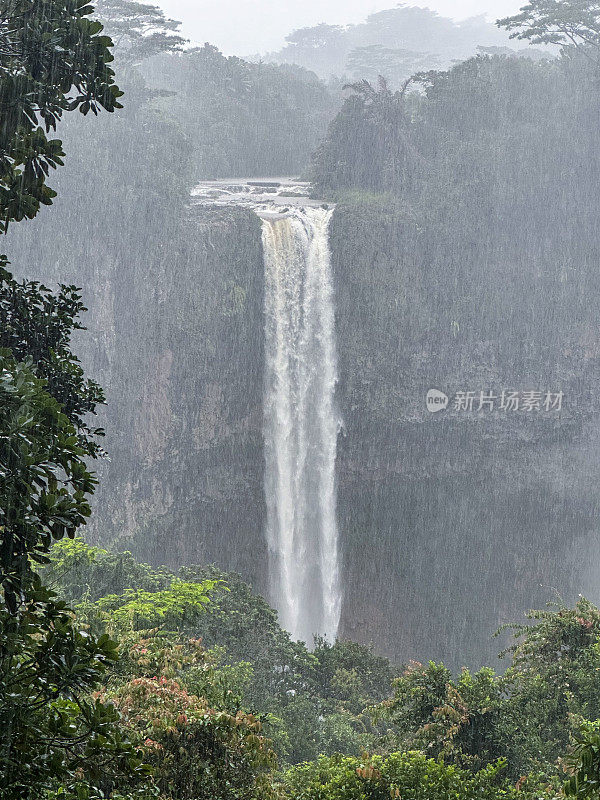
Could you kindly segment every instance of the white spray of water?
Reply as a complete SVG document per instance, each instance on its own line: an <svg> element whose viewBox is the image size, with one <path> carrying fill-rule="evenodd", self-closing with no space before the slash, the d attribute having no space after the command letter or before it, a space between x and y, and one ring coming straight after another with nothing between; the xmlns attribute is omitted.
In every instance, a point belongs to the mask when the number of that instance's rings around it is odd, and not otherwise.
<svg viewBox="0 0 600 800"><path fill-rule="evenodd" d="M334 393L337 376L332 279L328 232L332 211L319 208L297 208L281 218L263 217L262 228L265 268L265 371L264 433L266 462L265 489L267 508L267 535L270 557L271 595L280 613L281 623L293 636L311 644L315 633L334 641L338 629L341 601L336 513L335 464L338 423L334 407Z"/></svg>

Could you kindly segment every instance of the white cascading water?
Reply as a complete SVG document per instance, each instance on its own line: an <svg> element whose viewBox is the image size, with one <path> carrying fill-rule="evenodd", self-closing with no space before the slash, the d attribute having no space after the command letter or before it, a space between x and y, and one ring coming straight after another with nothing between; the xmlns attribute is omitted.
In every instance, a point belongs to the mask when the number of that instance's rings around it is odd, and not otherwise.
<svg viewBox="0 0 600 800"><path fill-rule="evenodd" d="M309 184L291 178L210 180L197 185L191 193L193 203L215 207L237 207L250 209L261 217L265 273L265 390L264 405L265 487L271 599L279 611L281 624L295 637L311 645L315 634L334 642L340 621L341 597L336 509L335 464L338 424L333 401L337 374L332 279L328 232L332 211L309 197Z"/></svg>
<svg viewBox="0 0 600 800"><path fill-rule="evenodd" d="M264 404L265 488L267 507L267 535L270 557L271 597L280 613L281 624L295 637L312 645L313 635L322 635L334 642L339 623L341 602L336 515L335 466L338 423L334 406L334 393L337 376L331 265L328 232L332 210L309 207L293 209L284 216L273 218L261 214L265 269L265 400Z"/></svg>

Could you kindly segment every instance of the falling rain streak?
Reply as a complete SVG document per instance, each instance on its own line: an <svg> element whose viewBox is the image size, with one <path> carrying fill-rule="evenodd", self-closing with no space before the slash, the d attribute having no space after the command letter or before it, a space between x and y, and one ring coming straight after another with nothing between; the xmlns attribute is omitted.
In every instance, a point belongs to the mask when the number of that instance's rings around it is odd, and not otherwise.
<svg viewBox="0 0 600 800"><path fill-rule="evenodd" d="M332 211L319 208L297 208L282 218L263 218L262 229L265 269L265 398L264 402L265 488L267 507L267 535L270 557L271 596L280 613L281 623L293 636L311 644L315 633L334 640L338 629L341 603L336 515L335 464L338 421L334 409L334 393L337 375L332 282L328 229Z"/></svg>

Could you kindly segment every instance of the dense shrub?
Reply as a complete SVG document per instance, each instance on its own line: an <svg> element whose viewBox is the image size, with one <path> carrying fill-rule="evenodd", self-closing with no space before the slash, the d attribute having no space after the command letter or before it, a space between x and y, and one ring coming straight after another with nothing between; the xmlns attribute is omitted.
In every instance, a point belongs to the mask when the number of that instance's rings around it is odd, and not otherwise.
<svg viewBox="0 0 600 800"><path fill-rule="evenodd" d="M502 777L504 764L501 760L474 774L463 771L454 766L447 766L418 752L403 753L393 753L386 757L377 756L367 759L342 757L322 758L314 763L301 765L289 771L286 775L292 800L388 800L392 798L403 798L407 800L497 800L519 797L524 800L540 791L540 786L533 787L530 794L527 782L523 781L517 789Z"/></svg>

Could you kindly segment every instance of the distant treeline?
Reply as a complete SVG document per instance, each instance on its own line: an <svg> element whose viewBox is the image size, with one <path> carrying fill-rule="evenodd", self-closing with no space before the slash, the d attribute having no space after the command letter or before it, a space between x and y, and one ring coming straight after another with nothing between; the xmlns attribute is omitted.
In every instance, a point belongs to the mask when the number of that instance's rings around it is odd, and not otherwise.
<svg viewBox="0 0 600 800"><path fill-rule="evenodd" d="M450 67L452 63L475 55L478 48L509 50L510 41L506 33L480 16L457 22L428 9L414 6L398 6L369 15L364 22L347 26L324 24L302 28L286 36L286 46L279 51L268 54L267 59L280 63L298 64L312 70L325 80L334 76L348 80L366 79L375 81L380 74L396 88L411 74L424 70Z"/></svg>

